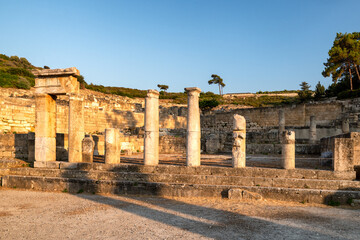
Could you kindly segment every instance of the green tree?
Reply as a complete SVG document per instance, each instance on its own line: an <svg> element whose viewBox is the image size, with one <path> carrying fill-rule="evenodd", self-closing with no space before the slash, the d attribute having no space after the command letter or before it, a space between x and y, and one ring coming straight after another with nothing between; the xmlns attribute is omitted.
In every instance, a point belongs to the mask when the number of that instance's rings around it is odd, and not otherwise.
<svg viewBox="0 0 360 240"><path fill-rule="evenodd" d="M160 90L166 91L169 87L170 86L166 85L158 84L157 87L161 89Z"/></svg>
<svg viewBox="0 0 360 240"><path fill-rule="evenodd" d="M303 82L299 85L301 86L301 90L298 93L298 95L301 101L305 101L311 98L312 95L312 91L310 89L311 86L306 82Z"/></svg>
<svg viewBox="0 0 360 240"><path fill-rule="evenodd" d="M360 81L359 69L360 61L360 32L355 32L351 33L347 33L343 34L338 32L337 34L332 47L328 52L329 56L326 63L324 63L325 67L324 71L322 73L323 76L326 77L332 76L332 81L336 84L339 79L344 79L348 77L350 85L350 90L353 90L353 76L356 74L358 81Z"/></svg>
<svg viewBox="0 0 360 240"><path fill-rule="evenodd" d="M213 74L211 75L212 79L208 81L208 83L209 85L214 84L218 84L219 88L219 94L222 95L223 91L222 92L223 88L224 86L225 88L225 84L223 83L223 79L219 76L215 74Z"/></svg>
<svg viewBox="0 0 360 240"><path fill-rule="evenodd" d="M80 85L80 89L85 89L87 85L86 81L84 80L84 76L80 75L75 77L78 79L76 80L78 81Z"/></svg>
<svg viewBox="0 0 360 240"><path fill-rule="evenodd" d="M315 99L319 99L325 96L325 87L319 82L321 81L319 81L315 88Z"/></svg>

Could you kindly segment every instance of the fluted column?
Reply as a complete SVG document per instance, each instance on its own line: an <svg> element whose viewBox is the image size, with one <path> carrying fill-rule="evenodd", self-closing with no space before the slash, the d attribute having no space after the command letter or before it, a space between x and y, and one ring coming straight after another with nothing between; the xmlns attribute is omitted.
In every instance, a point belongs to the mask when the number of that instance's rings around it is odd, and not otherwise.
<svg viewBox="0 0 360 240"><path fill-rule="evenodd" d="M144 165L158 165L159 161L159 92L155 90L148 90L147 95L145 99L145 126L144 149Z"/></svg>
<svg viewBox="0 0 360 240"><path fill-rule="evenodd" d="M188 95L188 105L187 124L187 128L186 151L186 166L200 166L200 152L201 144L200 140L201 136L200 129L200 118L199 99L199 95L201 91L199 88L194 87L190 88L185 88Z"/></svg>

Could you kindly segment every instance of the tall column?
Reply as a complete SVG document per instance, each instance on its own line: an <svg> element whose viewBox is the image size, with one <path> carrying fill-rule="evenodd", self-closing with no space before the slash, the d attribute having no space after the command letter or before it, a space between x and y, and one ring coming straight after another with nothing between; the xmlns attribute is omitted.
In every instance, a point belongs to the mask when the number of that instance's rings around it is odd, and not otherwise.
<svg viewBox="0 0 360 240"><path fill-rule="evenodd" d="M246 121L244 117L240 115L235 114L233 117L233 137L232 158L232 164L234 168L244 168L246 165Z"/></svg>
<svg viewBox="0 0 360 240"><path fill-rule="evenodd" d="M109 129L105 129L105 163L108 164L119 164L120 162L121 147L120 140L120 134L118 129L112 128L107 128Z"/></svg>
<svg viewBox="0 0 360 240"><path fill-rule="evenodd" d="M155 90L148 90L147 95L145 99L145 127L144 150L144 165L158 165L159 159L159 92Z"/></svg>
<svg viewBox="0 0 360 240"><path fill-rule="evenodd" d="M315 144L317 140L316 129L317 125L316 127L316 121L315 116L310 116L310 120L309 137L309 143L311 144Z"/></svg>
<svg viewBox="0 0 360 240"><path fill-rule="evenodd" d="M43 162L52 161L56 161L56 96L51 95L47 94L35 94L35 101L36 106L35 110L36 112L35 133L35 161Z"/></svg>
<svg viewBox="0 0 360 240"><path fill-rule="evenodd" d="M201 91L199 88L194 87L190 88L185 88L188 95L188 105L187 124L187 128L186 151L186 166L200 166L200 152L201 144L200 140L201 136L200 129L200 118L199 99L199 95Z"/></svg>
<svg viewBox="0 0 360 240"><path fill-rule="evenodd" d="M68 139L68 162L82 162L82 141L84 138L84 122L83 103L83 99L80 95L71 93L69 96L69 127L68 132L69 130Z"/></svg>
<svg viewBox="0 0 360 240"><path fill-rule="evenodd" d="M282 149L282 159L281 164L282 168L287 169L295 169L295 132L293 131L285 130L287 131L283 131L281 135Z"/></svg>
<svg viewBox="0 0 360 240"><path fill-rule="evenodd" d="M285 131L285 115L284 110L280 109L278 115L279 113L279 130L278 135L280 140L281 140L282 132Z"/></svg>

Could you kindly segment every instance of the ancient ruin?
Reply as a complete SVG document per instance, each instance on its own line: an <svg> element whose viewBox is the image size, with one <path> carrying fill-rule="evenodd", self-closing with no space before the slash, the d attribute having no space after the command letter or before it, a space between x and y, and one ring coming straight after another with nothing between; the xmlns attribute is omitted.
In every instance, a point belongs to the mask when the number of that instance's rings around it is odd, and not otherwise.
<svg viewBox="0 0 360 240"><path fill-rule="evenodd" d="M159 161L159 99L159 92L155 90L148 90L147 96L145 100L145 121L144 126L145 130L144 143L144 165L158 165Z"/></svg>
<svg viewBox="0 0 360 240"><path fill-rule="evenodd" d="M59 95L65 95L69 96L69 126L68 130L69 136L68 161L71 162L82 162L82 141L84 137L84 125L83 104L83 100L81 96L79 96L79 84L75 76L79 75L79 71L75 68L69 68L65 69L56 69L34 70L33 72L36 77L35 84L36 119L35 134L35 166L42 166L44 163L56 161L56 97Z"/></svg>
<svg viewBox="0 0 360 240"><path fill-rule="evenodd" d="M145 99L130 99L80 90L76 77L80 72L75 68L38 70L33 73L37 76L35 89L30 98L24 91L12 92L3 91L1 111L6 113L0 121L0 141L3 145L0 157L20 159L15 161L14 166L22 159L35 167L9 168L1 172L2 186L48 190L83 191L97 193L134 194L152 194L163 196L227 197L233 199L272 199L324 203L334 200L343 203L360 197L360 183L354 180L359 179L360 153L360 107L358 100L312 103L281 107L220 110L202 113L199 108L199 97L201 90L195 87L185 88L188 98L187 105L170 105L159 100L159 91L149 89ZM332 184L326 184L325 180L331 180Z"/></svg>

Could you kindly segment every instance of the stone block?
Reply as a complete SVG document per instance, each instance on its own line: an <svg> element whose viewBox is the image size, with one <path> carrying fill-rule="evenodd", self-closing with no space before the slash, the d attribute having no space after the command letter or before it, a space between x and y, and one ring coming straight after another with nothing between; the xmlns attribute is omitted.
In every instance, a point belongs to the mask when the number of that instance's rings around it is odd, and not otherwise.
<svg viewBox="0 0 360 240"><path fill-rule="evenodd" d="M85 137L82 142L82 162L88 162L92 163L93 161L93 156L95 144L91 137Z"/></svg>
<svg viewBox="0 0 360 240"><path fill-rule="evenodd" d="M34 168L44 168L59 169L60 167L60 162L52 161L35 161L34 164Z"/></svg>
<svg viewBox="0 0 360 240"><path fill-rule="evenodd" d="M242 189L229 189L228 192L228 198L231 199L248 200L262 200L263 198L261 194Z"/></svg>

